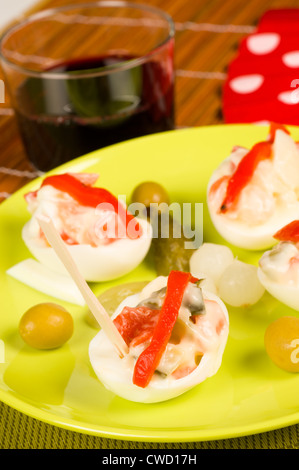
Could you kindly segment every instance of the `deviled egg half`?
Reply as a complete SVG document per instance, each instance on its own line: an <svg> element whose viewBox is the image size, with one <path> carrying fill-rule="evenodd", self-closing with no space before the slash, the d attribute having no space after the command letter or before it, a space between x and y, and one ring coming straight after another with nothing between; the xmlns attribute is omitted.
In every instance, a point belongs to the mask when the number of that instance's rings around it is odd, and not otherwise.
<svg viewBox="0 0 299 470"><path fill-rule="evenodd" d="M67 274L66 270L41 230L37 217L42 214L50 217L79 269L86 281L108 281L122 276L133 270L143 261L150 247L152 236L151 226L145 219L134 217L127 210L123 202L118 199L105 189L93 186L99 175L86 173L74 174L65 173L46 177L38 190L25 195L29 211L33 217L23 226L22 234L23 240L34 257L43 265L55 272L62 274Z"/></svg>
<svg viewBox="0 0 299 470"><path fill-rule="evenodd" d="M263 254L259 261L258 274L260 281L268 292L274 297L286 305L296 310L299 310L299 220L294 220L274 234L274 238L279 241L274 247Z"/></svg>
<svg viewBox="0 0 299 470"><path fill-rule="evenodd" d="M216 229L225 240L234 245L245 249L256 250L269 248L275 244L274 234L279 228L295 219L299 212L299 147L290 135L289 131L283 126L271 123L269 137L264 141L256 143L250 150L238 146L233 149L230 156L224 160L211 176L208 186L207 199L210 216Z"/></svg>
<svg viewBox="0 0 299 470"><path fill-rule="evenodd" d="M229 328L228 312L223 302L215 295L201 289L199 281L191 276L191 274L172 270L168 277L160 276L146 285L140 293L130 296L119 305L112 317L115 324L128 345L129 353L121 359L103 330L98 333L90 343L89 354L91 364L97 376L104 386L120 397L131 401L149 403L164 401L180 395L216 373L220 367L227 340Z"/></svg>

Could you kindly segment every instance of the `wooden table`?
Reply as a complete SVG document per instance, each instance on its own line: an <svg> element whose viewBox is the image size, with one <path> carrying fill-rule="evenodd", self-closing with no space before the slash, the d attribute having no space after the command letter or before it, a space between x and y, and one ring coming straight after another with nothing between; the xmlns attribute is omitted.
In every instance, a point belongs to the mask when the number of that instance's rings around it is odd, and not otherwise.
<svg viewBox="0 0 299 470"><path fill-rule="evenodd" d="M241 38L254 30L256 24L262 13L271 8L298 7L298 1L261 0L142 0L147 4L159 7L169 13L175 21L176 33L176 90L175 94L176 110L176 128L219 124L223 123L221 109L221 91L226 75L227 66L235 54ZM157 445L116 441L68 432L32 419L0 403L0 448L120 448L180 448L180 445L171 444ZM9 97L6 92L5 103L0 104L0 200L4 200L29 181L36 177L36 173L31 167L27 160L18 131L13 111L10 105ZM190 444L189 448L217 449L226 448L299 448L299 426L295 425L281 430L248 437ZM49 7L54 7L72 3L82 3L83 0L48 0L37 5L37 10Z"/></svg>

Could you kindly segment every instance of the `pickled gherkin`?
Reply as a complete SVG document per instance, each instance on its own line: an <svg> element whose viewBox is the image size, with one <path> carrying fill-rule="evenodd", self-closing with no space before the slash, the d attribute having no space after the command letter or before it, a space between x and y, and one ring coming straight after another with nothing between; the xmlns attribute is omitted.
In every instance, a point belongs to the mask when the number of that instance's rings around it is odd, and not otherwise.
<svg viewBox="0 0 299 470"><path fill-rule="evenodd" d="M154 266L158 276L161 275L168 276L171 270L188 271L190 270L189 263L190 258L195 249L186 248L185 243L191 241L185 237L182 225L169 214L169 223L160 213L156 220L154 228L153 226L155 235L152 241L152 251ZM168 224L169 229L164 225Z"/></svg>

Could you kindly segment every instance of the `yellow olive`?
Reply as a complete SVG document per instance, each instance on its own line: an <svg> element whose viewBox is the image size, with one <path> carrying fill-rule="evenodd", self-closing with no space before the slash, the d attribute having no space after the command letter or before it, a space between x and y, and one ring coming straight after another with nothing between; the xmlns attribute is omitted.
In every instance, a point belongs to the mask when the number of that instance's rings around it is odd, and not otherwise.
<svg viewBox="0 0 299 470"><path fill-rule="evenodd" d="M37 349L53 349L61 346L70 339L73 333L73 318L62 306L52 303L41 303L30 308L25 312L20 321L19 326L19 332L24 341L30 346Z"/></svg>
<svg viewBox="0 0 299 470"><path fill-rule="evenodd" d="M271 360L280 368L289 372L299 372L299 318L291 316L284 316L272 322L267 328L265 332L264 340L266 351Z"/></svg>
<svg viewBox="0 0 299 470"><path fill-rule="evenodd" d="M157 203L155 204L165 203L169 204L169 197L167 191L159 183L148 181L149 182L144 182L138 185L134 190L132 196L132 202L135 203L137 202L149 207L151 203Z"/></svg>

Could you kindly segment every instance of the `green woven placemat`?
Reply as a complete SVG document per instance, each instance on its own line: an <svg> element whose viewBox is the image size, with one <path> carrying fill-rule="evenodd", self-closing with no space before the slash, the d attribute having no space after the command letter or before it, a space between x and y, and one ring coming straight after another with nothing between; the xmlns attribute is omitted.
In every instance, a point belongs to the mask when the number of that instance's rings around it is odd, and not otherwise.
<svg viewBox="0 0 299 470"><path fill-rule="evenodd" d="M230 439L198 442L168 443L135 442L103 438L77 432L68 431L64 429L44 423L17 411L3 403L0 402L0 448L3 449L299 449L299 424L283 428L279 430L243 437Z"/></svg>

